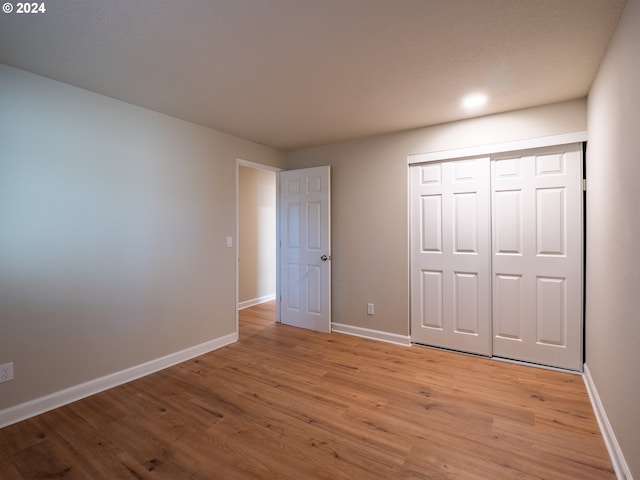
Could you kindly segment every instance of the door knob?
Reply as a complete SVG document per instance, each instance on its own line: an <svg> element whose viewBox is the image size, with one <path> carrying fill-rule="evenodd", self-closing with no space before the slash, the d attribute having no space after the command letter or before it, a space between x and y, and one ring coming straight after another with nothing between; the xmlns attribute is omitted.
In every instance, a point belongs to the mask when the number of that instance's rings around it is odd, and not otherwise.
<svg viewBox="0 0 640 480"><path fill-rule="evenodd" d="M319 258L324 262L325 262L331 257L327 257L327 255L323 255Z"/></svg>

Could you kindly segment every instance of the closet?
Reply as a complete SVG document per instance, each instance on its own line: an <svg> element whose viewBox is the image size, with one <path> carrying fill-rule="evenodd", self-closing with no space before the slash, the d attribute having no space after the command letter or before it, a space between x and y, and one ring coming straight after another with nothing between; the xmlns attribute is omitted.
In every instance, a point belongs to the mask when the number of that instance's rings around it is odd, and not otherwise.
<svg viewBox="0 0 640 480"><path fill-rule="evenodd" d="M483 355L499 357L578 371L582 369L583 295L583 218L582 145L578 143L537 149L410 165L410 228L411 336L412 342Z"/></svg>

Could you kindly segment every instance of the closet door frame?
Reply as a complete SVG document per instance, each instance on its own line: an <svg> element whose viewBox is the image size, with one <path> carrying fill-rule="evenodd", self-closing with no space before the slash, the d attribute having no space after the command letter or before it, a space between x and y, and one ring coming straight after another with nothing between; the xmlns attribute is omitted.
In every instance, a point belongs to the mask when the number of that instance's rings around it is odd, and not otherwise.
<svg viewBox="0 0 640 480"><path fill-rule="evenodd" d="M553 147L571 144L582 144L587 141L587 131L579 131L565 134L536 138L450 150L445 150L409 155L407 159L407 187L408 240L409 258L410 264L409 273L409 303L410 317L412 314L412 275L413 257L411 236L413 228L411 214L412 191L411 184L411 167L420 164L463 159L468 157L491 156L511 152L537 149L545 147ZM580 336L580 353L579 366L565 367L560 368L582 371L584 359L583 343L584 329L584 317L583 302L580 302L581 321ZM579 246L582 251L581 262L581 287L582 297L584 300L584 261L586 257L583 241ZM582 221L584 213L584 200L582 198L580 215L581 219L582 239L584 234L584 225ZM583 172L584 157L582 158L581 171ZM410 330L413 319L409 318Z"/></svg>

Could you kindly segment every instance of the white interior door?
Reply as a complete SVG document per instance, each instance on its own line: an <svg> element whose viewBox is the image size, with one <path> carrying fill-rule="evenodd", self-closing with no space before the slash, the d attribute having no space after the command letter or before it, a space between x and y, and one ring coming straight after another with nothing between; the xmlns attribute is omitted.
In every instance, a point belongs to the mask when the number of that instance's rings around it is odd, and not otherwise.
<svg viewBox="0 0 640 480"><path fill-rule="evenodd" d="M573 145L536 150L529 153L494 156L491 167L493 239L492 269L493 273L493 355L581 371L582 351L582 202L581 145Z"/></svg>
<svg viewBox="0 0 640 480"><path fill-rule="evenodd" d="M330 166L311 168L281 172L279 176L280 196L280 321L284 324L325 332L331 332L331 264L330 209Z"/></svg>
<svg viewBox="0 0 640 480"><path fill-rule="evenodd" d="M491 356L490 223L490 174L489 157L411 166L411 219L411 338L414 342Z"/></svg>

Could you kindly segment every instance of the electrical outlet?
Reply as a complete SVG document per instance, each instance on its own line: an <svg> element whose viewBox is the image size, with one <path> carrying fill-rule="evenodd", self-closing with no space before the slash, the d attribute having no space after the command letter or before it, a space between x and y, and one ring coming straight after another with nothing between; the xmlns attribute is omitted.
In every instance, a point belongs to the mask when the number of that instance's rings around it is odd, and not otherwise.
<svg viewBox="0 0 640 480"><path fill-rule="evenodd" d="M0 365L0 383L9 381L13 380L13 362L11 362L4 364Z"/></svg>
<svg viewBox="0 0 640 480"><path fill-rule="evenodd" d="M370 303L368 303L367 306L367 314L371 316L374 315L374 304Z"/></svg>

